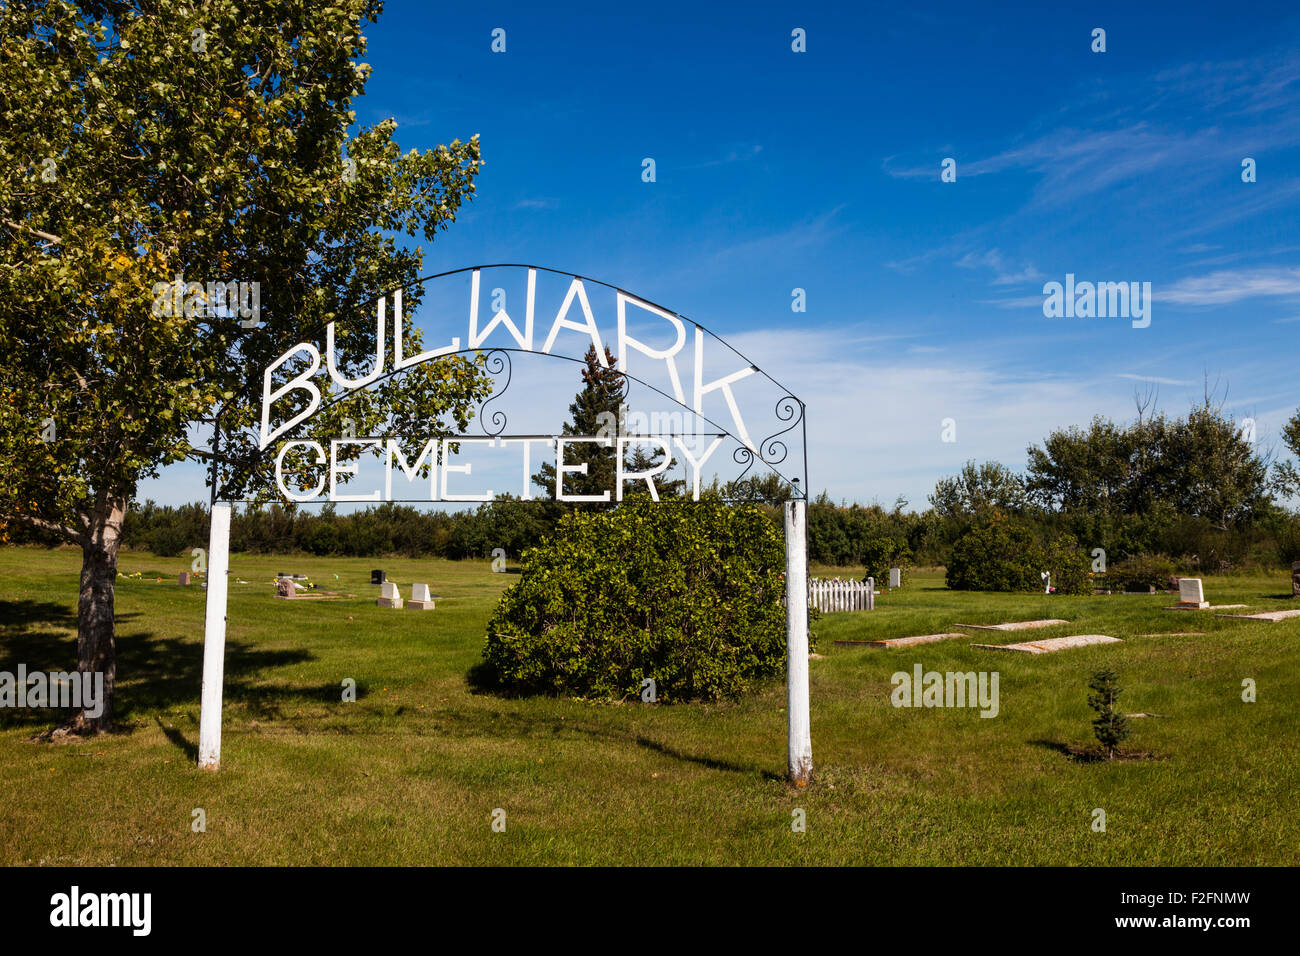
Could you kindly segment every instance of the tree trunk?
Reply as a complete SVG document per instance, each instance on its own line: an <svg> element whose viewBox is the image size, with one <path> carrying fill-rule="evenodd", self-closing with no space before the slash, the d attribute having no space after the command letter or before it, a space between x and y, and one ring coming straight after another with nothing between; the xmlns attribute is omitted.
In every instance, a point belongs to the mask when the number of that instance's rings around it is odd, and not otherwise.
<svg viewBox="0 0 1300 956"><path fill-rule="evenodd" d="M85 708L72 716L62 729L67 733L90 734L105 732L112 726L116 661L114 604L118 557L126 502L122 497L106 501L93 517L90 530L84 544L78 608L78 674L102 674L103 688L102 711L95 717Z"/></svg>

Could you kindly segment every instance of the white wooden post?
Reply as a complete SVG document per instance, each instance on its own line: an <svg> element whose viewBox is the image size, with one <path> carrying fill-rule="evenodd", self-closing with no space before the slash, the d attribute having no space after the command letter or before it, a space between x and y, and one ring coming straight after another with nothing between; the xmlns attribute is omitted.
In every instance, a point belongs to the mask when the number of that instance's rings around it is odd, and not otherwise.
<svg viewBox="0 0 1300 956"><path fill-rule="evenodd" d="M806 555L806 501L792 500L784 503L785 521L787 608L788 769L790 780L800 787L807 785L811 776L812 766L809 689L808 608L808 589Z"/></svg>
<svg viewBox="0 0 1300 956"><path fill-rule="evenodd" d="M201 693L201 706L198 763L201 769L217 770L220 764L222 701L228 582L229 542L231 507L229 503L214 503L211 510L209 543L204 648Z"/></svg>

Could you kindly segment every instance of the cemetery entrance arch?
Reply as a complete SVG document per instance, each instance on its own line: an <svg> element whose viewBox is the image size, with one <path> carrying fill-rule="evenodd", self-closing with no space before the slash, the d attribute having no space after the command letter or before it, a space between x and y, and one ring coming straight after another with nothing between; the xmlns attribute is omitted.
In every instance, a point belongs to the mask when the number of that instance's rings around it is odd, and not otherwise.
<svg viewBox="0 0 1300 956"><path fill-rule="evenodd" d="M660 500L655 480L676 457L683 464L688 499L699 500L702 489L717 480L733 500L780 500L785 511L790 777L803 785L811 773L808 685L806 546L807 458L805 404L730 344L692 320L611 284L530 264L476 265L434 275L381 295L350 317L329 322L316 335L292 343L263 371L260 421L250 429L223 432L219 414L213 441L212 510L199 751L199 766L215 770L220 764L221 709L231 503L236 499L224 482L223 467L239 459L273 466L277 491L297 503L489 501L492 489L449 491L449 481L466 482L476 462L452 463L470 448L514 455L521 499L530 499L534 453L555 454L556 496L560 501L621 501L629 484ZM467 431L427 422L419 435L404 421L398 434L321 434L318 426L360 396L369 396L372 421L375 397L391 379L455 355L476 362L492 382ZM581 363L591 347L601 365L616 373L623 390L618 418L593 435L565 435L542 419L574 381L544 373L528 382L540 365ZM563 477L587 467L565 463L566 448L588 441L613 450L616 486L593 495L566 494ZM368 368L339 360L335 342L361 328L367 336L372 322L374 351ZM656 445L660 464L637 473L624 468L624 450L634 444ZM523 429L513 430L504 397L524 392ZM425 497L405 497L412 480L431 476ZM365 478L359 469L368 457L373 467Z"/></svg>

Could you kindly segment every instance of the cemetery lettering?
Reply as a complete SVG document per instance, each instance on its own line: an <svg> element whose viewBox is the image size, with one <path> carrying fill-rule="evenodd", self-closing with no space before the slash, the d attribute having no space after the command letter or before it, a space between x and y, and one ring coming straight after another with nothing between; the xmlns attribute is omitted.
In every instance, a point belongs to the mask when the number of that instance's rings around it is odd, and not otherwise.
<svg viewBox="0 0 1300 956"><path fill-rule="evenodd" d="M619 436L587 435L514 438L478 437L428 438L412 463L403 452L403 442L393 437L331 438L328 451L318 440L295 439L282 443L275 458L275 479L279 489L290 501L307 502L323 497L340 502L375 502L391 500L394 461L409 481L414 481L423 466L429 467L428 501L487 502L495 496L492 489L452 492L449 479L453 475L472 476L473 462L451 465L449 445L486 445L493 450L515 445L513 452L521 457L523 480L521 498L532 500L528 476L534 444L551 445L557 456L557 497L563 501L589 500L561 492L561 475L585 472L585 464L564 464L564 445L594 442L617 450L618 470L614 486L595 499L622 501L628 483L643 484L653 499L659 500L654 477L669 467L669 453L679 452L692 477L692 497L699 500L702 470L724 440L718 435L701 452L678 436ZM691 392L688 397L677 361L687 342L686 327L679 317L620 290L616 294L616 368L627 374L630 350L664 364L674 401L702 416L705 398L716 391L729 411L732 433L749 452L757 452L737 402L732 386L759 371L751 364L706 382L703 329L696 325L693 340ZM335 354L335 322L327 325L324 356L314 343L299 342L280 355L264 370L259 449L264 449L315 414L322 405L322 387L316 383L322 366L330 382L345 390L359 389L378 380L386 370L387 297L379 298L376 308L376 354L373 368L358 380L347 379L338 372ZM470 350L479 349L491 333L502 326L520 350L550 355L562 330L589 339L601 364L608 367L601 334L582 279L574 276L541 348L534 349L536 269L530 267L523 331L503 309L480 330L479 309L480 269L473 269L466 339ZM447 344L405 356L402 341L402 290L392 292L393 311L392 371L461 352L462 337L454 335ZM384 460L384 484L354 495L338 491L339 478L356 476L360 464L340 462L340 449L350 454L354 445ZM628 306L667 322L676 338L671 348L653 348L628 331ZM285 457L297 447L306 451L309 464L324 468L314 486L294 491L285 482ZM628 472L623 466L627 445L649 440L659 443L664 461L645 472ZM273 426L272 419L277 403L297 393L306 395L306 406ZM278 370L305 357L306 365L277 387L273 385Z"/></svg>

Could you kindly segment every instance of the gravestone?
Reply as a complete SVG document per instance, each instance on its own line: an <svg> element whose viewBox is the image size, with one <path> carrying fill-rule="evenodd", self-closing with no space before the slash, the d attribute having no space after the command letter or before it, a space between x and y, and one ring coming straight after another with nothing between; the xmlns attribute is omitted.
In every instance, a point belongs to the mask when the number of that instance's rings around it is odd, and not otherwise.
<svg viewBox="0 0 1300 956"><path fill-rule="evenodd" d="M889 572L889 588L897 588L901 587L901 568L891 568Z"/></svg>
<svg viewBox="0 0 1300 956"><path fill-rule="evenodd" d="M1221 614L1216 616L1223 618L1233 618L1237 619L1276 622L1293 618L1300 617L1300 609L1285 610L1243 615L1227 615Z"/></svg>
<svg viewBox="0 0 1300 956"><path fill-rule="evenodd" d="M412 585L412 597L408 605L413 609L428 610L434 609L435 605L435 601L430 594L428 585L423 583L417 583Z"/></svg>
<svg viewBox="0 0 1300 956"><path fill-rule="evenodd" d="M1300 561L1292 563L1292 597L1300 597Z"/></svg>
<svg viewBox="0 0 1300 956"><path fill-rule="evenodd" d="M276 584L276 597L282 599L294 599L296 596L296 589L291 579L282 577L277 579Z"/></svg>
<svg viewBox="0 0 1300 956"><path fill-rule="evenodd" d="M1209 608L1209 604L1204 598L1202 580L1198 578L1180 578L1178 583L1180 600L1179 607L1193 607L1201 609Z"/></svg>
<svg viewBox="0 0 1300 956"><path fill-rule="evenodd" d="M1011 631L1049 627L1071 622L1061 619L1042 619L1028 621L1003 623L992 625L978 625L954 624L953 626L973 629L988 630Z"/></svg>
<svg viewBox="0 0 1300 956"><path fill-rule="evenodd" d="M944 633L938 634L915 636L869 641L847 640L838 640L834 642L837 646L867 646L877 648L902 648L967 637L967 635L960 633Z"/></svg>
<svg viewBox="0 0 1300 956"><path fill-rule="evenodd" d="M373 585L383 585L386 580L386 573L382 570L377 569L371 571L371 579L370 583Z"/></svg>
<svg viewBox="0 0 1300 956"><path fill-rule="evenodd" d="M381 588L381 595L377 602L379 607L388 608L401 609L404 605L395 583L388 581L383 581Z"/></svg>
<svg viewBox="0 0 1300 956"><path fill-rule="evenodd" d="M180 572L179 577L179 584L183 586L188 586L192 584L192 572Z"/></svg>
<svg viewBox="0 0 1300 956"><path fill-rule="evenodd" d="M1041 654L1079 647L1122 642L1120 639L1104 635L1076 635L1065 637L1048 639L1039 641L1000 645L980 644L973 643L969 646L973 648L1034 654Z"/></svg>

